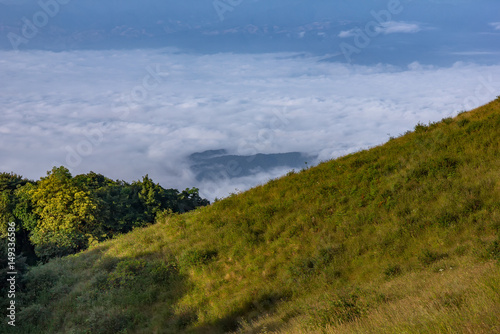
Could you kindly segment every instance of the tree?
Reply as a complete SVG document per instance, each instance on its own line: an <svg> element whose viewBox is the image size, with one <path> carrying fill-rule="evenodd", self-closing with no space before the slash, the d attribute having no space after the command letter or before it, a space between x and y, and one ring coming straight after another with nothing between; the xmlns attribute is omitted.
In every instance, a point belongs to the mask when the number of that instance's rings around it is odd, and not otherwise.
<svg viewBox="0 0 500 334"><path fill-rule="evenodd" d="M24 254L27 258L27 263L32 264L36 263L37 259L32 245L28 238L28 233L25 226L33 225L35 218L31 211L31 207L22 190L32 186L33 182L13 173L0 173L0 240L5 239L7 232L7 227L10 222L14 222L16 227L16 250Z"/></svg>
<svg viewBox="0 0 500 334"><path fill-rule="evenodd" d="M15 191L20 187L24 185L30 181L24 179L20 176L13 173L0 173L0 238L5 237L7 229L7 223L12 222L20 223L16 219L14 214L14 210L16 206L16 200Z"/></svg>
<svg viewBox="0 0 500 334"><path fill-rule="evenodd" d="M99 200L100 205L99 210L99 218L104 232L110 237L118 234L125 233L136 227L144 226L146 224L145 219L144 206L139 197L140 187L131 185L122 181L118 181L95 190L94 193Z"/></svg>
<svg viewBox="0 0 500 334"><path fill-rule="evenodd" d="M8 222L12 222L16 219L13 215L14 203L13 198L13 194L9 191L2 191L0 194L0 238L6 238L7 233Z"/></svg>
<svg viewBox="0 0 500 334"><path fill-rule="evenodd" d="M74 182L79 186L85 188L90 191L94 191L104 187L118 183L118 181L114 181L108 178L101 174L96 173L91 171L91 173L78 175L74 177Z"/></svg>
<svg viewBox="0 0 500 334"><path fill-rule="evenodd" d="M41 179L36 186L28 190L34 209L34 213L39 217L36 226L31 226L30 240L35 246L35 250L38 256L44 259L55 256L61 256L73 253L86 248L90 242L99 238L99 228L96 217L98 206L88 190L79 185L72 177L68 169L61 167L54 167L47 177Z"/></svg>
<svg viewBox="0 0 500 334"><path fill-rule="evenodd" d="M187 188L179 194L178 207L178 212L185 212L196 209L198 207L210 205L210 202L206 199L201 198L199 195L199 188Z"/></svg>
<svg viewBox="0 0 500 334"><path fill-rule="evenodd" d="M13 191L14 190L21 186L25 185L25 184L31 182L23 177L13 173L0 173L0 192L3 192L7 190Z"/></svg>
<svg viewBox="0 0 500 334"><path fill-rule="evenodd" d="M158 184L155 184L151 178L147 175L143 177L142 182L135 182L133 185L140 187L139 198L142 202L144 206L145 219L149 222L154 222L157 214L166 209L170 209L176 211L178 191L174 189L166 190Z"/></svg>
<svg viewBox="0 0 500 334"><path fill-rule="evenodd" d="M172 212L185 212L210 203L199 197L197 188L187 189L180 193L175 189L166 189L156 183L147 175L132 184L119 180L115 181L93 172L73 177L66 167L55 167L37 182L30 181L12 173L0 173L0 226L6 227L9 222L16 222L16 238L29 263L33 263L39 259L46 260L52 257L71 254L87 248L91 243L104 240L119 234L128 232L134 228L154 223L158 215L168 210ZM8 229L3 227L0 237L0 242L4 232Z"/></svg>

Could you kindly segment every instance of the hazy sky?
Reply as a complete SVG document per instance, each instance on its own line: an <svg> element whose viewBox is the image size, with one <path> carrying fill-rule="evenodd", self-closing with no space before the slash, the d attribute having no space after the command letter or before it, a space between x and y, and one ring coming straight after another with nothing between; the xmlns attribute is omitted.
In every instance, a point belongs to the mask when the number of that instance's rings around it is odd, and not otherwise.
<svg viewBox="0 0 500 334"><path fill-rule="evenodd" d="M412 128L419 122L436 121L487 102L500 94L500 1L450 1L312 1L252 0L200 1L64 0L20 1L0 0L0 74L3 84L0 93L0 170L16 172L36 180L54 165L65 165L75 174L96 171L115 179L136 180L147 173L164 186L179 188L198 186L205 197L225 196L236 189L242 190L283 174L286 170L211 183L196 184L185 158L192 153L212 149L225 149L234 154L275 153L297 151L317 155L323 160L379 144Z"/></svg>

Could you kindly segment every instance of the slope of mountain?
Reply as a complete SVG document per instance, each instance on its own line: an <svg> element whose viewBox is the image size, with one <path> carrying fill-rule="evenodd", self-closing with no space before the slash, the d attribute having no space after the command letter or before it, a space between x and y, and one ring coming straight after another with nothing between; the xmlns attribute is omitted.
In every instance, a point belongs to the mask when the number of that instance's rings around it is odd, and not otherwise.
<svg viewBox="0 0 500 334"><path fill-rule="evenodd" d="M281 178L188 214L164 216L152 227L139 229L76 255L59 259L31 269L25 277L22 291L18 296L17 327L8 329L10 333L279 333L492 333L500 330L500 98L480 108L434 124L416 126L415 131L394 139L379 147L349 155Z"/></svg>

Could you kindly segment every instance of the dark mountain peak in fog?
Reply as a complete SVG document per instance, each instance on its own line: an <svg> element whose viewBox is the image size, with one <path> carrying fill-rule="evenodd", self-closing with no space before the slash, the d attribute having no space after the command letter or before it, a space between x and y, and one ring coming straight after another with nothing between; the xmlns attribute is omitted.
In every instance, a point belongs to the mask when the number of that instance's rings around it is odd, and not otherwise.
<svg viewBox="0 0 500 334"><path fill-rule="evenodd" d="M264 172L269 172L275 169L279 168L298 169L303 168L315 161L317 157L298 152L294 152L267 154L260 153L252 155L229 155L225 149L211 150L198 153L194 153L189 156L191 170L194 172L198 181L217 181L223 179L229 179L249 176Z"/></svg>

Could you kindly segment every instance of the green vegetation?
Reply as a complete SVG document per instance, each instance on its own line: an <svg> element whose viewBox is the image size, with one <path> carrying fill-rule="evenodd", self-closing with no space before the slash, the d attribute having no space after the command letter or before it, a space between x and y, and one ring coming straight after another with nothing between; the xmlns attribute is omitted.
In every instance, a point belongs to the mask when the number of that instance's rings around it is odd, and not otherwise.
<svg viewBox="0 0 500 334"><path fill-rule="evenodd" d="M0 239L4 240L7 234L7 224L15 221L17 229L17 248L27 255L29 262L33 263L40 259L45 261L53 257L68 255L86 249L93 244L130 231L134 228L145 226L154 222L155 218L165 212L185 212L210 203L206 200L200 199L197 188L187 189L180 193L174 189L165 189L155 183L146 175L143 180L129 184L123 181L114 181L94 172L73 177L65 167L55 168L37 182L30 181L12 173L0 173Z"/></svg>
<svg viewBox="0 0 500 334"><path fill-rule="evenodd" d="M98 244L78 254L52 260L27 271L20 296L17 332L22 333L417 333L495 333L500 329L500 100L435 124L416 126L415 131L393 139L384 145L334 160L284 177L185 214L164 214L155 224Z"/></svg>

